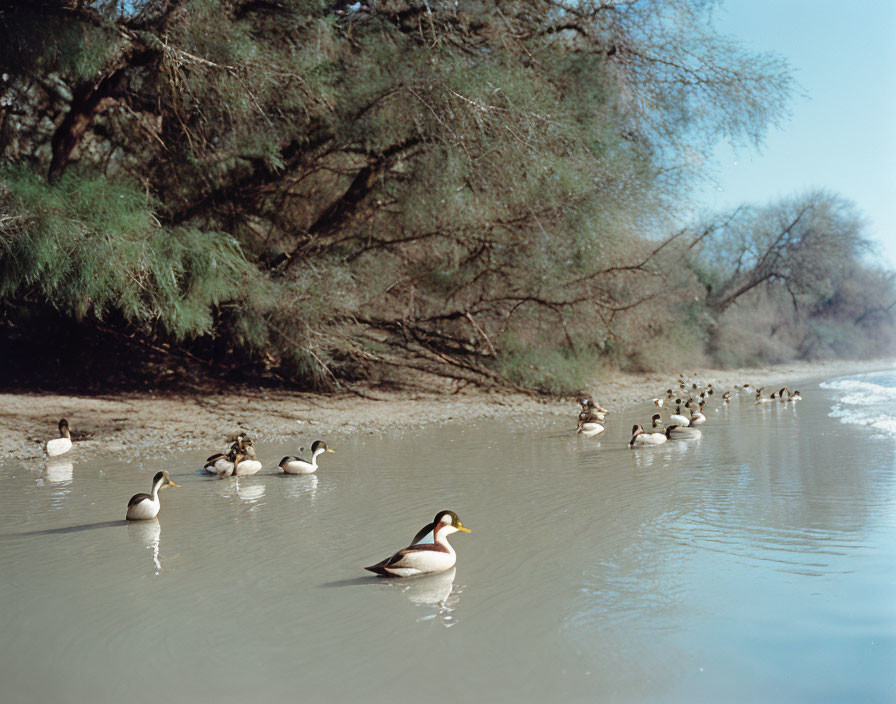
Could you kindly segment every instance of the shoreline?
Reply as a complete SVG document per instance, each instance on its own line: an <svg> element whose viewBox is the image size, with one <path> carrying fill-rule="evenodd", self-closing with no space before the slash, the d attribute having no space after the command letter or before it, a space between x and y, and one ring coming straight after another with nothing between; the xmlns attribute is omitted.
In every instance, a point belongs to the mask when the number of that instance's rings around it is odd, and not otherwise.
<svg viewBox="0 0 896 704"><path fill-rule="evenodd" d="M0 394L2 408L17 410L0 412L0 434L3 438L0 466L9 461L29 461L46 458L45 443L54 436L59 418L68 418L75 440L71 458L85 459L101 453L124 454L149 448L186 449L206 447L210 455L242 430L261 441L308 435L308 427L320 429L320 434L370 433L396 430L433 422L480 420L522 415L567 416L574 422L578 408L573 400L491 390L466 390L457 394L383 391L371 388L362 395L347 394L331 395L263 389L244 389L228 393L121 393L91 396L36 393ZM784 364L764 367L723 370L706 369L682 371L686 378L702 385L712 383L720 392L738 385L793 384L800 380L868 372L896 366L895 360L877 360L869 362L847 361ZM599 403L615 411L650 400L678 382L678 372L636 374L616 373L587 387Z"/></svg>

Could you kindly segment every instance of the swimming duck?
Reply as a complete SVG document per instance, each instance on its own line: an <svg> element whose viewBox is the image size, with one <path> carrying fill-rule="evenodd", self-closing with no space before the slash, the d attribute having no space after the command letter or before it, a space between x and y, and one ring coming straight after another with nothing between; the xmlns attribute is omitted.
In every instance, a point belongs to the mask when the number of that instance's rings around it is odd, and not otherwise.
<svg viewBox="0 0 896 704"><path fill-rule="evenodd" d="M723 402L727 404L728 403L730 402L731 391L726 391L723 395Z"/></svg>
<svg viewBox="0 0 896 704"><path fill-rule="evenodd" d="M204 468L207 472L218 475L220 477L232 475L237 455L244 456L243 448L243 436L239 435L227 453L217 453L207 458Z"/></svg>
<svg viewBox="0 0 896 704"><path fill-rule="evenodd" d="M602 433L606 428L597 421L603 419L603 415L592 411L587 411L583 410L579 415L577 431L577 434L582 434L589 438Z"/></svg>
<svg viewBox="0 0 896 704"><path fill-rule="evenodd" d="M236 476L250 476L259 472L262 468L262 464L257 458L252 440L247 436L242 436L242 440L240 446L240 451L237 452L237 458L234 464L232 474Z"/></svg>
<svg viewBox="0 0 896 704"><path fill-rule="evenodd" d="M152 485L151 494L141 493L136 494L129 500L126 515L126 520L147 520L156 518L160 510L160 502L158 494L160 489L166 486L180 486L170 480L168 471L160 471L154 476Z"/></svg>
<svg viewBox="0 0 896 704"><path fill-rule="evenodd" d="M668 440L668 431L664 432L656 432L646 433L641 425L634 425L632 431L632 436L628 446L632 447L650 445L656 445L664 443Z"/></svg>
<svg viewBox="0 0 896 704"><path fill-rule="evenodd" d="M666 427L665 432L666 437L670 440L675 439L696 439L702 437L702 433L699 429L687 426L670 425Z"/></svg>
<svg viewBox="0 0 896 704"><path fill-rule="evenodd" d="M769 403L774 400L774 394L768 398L762 396L761 393L764 387L759 387L756 391L756 402L755 400L756 405L763 405Z"/></svg>
<svg viewBox="0 0 896 704"><path fill-rule="evenodd" d="M454 511L439 511L432 522L419 531L409 546L397 552L390 557L374 565L364 568L383 576L406 577L448 570L456 564L456 553L447 540L448 535L461 531L469 534L470 530L464 527Z"/></svg>
<svg viewBox="0 0 896 704"><path fill-rule="evenodd" d="M280 468L287 474L312 474L318 469L317 458L323 452L334 453L335 451L327 447L325 442L318 440L313 443L311 447L312 458L310 462L296 456L288 456L283 458L279 464ZM300 447L299 449L300 453L304 449Z"/></svg>
<svg viewBox="0 0 896 704"><path fill-rule="evenodd" d="M782 387L777 393L778 394L778 398L780 402L786 402L788 399L784 397L786 392L789 396L790 392L786 387Z"/></svg>
<svg viewBox="0 0 896 704"><path fill-rule="evenodd" d="M68 452L72 447L71 437L67 420L63 418L59 421L58 426L60 437L48 441L46 445L46 451L49 456L57 456Z"/></svg>
<svg viewBox="0 0 896 704"><path fill-rule="evenodd" d="M661 408L662 407L664 403L664 399L657 397L659 398L654 398L653 401L654 405Z"/></svg>
<svg viewBox="0 0 896 704"><path fill-rule="evenodd" d="M706 422L706 418L702 411L703 411L704 402L700 402L697 410L691 409L691 414L690 425L697 425L702 424Z"/></svg>
<svg viewBox="0 0 896 704"><path fill-rule="evenodd" d="M690 426L690 420L686 417L681 414L681 400L676 398L676 408L675 413L670 416L670 423L673 424L683 426Z"/></svg>
<svg viewBox="0 0 896 704"><path fill-rule="evenodd" d="M794 392L790 394L789 398L787 400L791 402L797 402L802 400L802 398L799 390L795 390Z"/></svg>

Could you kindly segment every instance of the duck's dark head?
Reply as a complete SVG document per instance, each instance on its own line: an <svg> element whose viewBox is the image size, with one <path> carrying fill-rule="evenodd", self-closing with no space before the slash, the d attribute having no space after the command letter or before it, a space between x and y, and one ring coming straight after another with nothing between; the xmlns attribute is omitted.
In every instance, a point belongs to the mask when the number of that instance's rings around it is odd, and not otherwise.
<svg viewBox="0 0 896 704"><path fill-rule="evenodd" d="M459 531L470 533L470 529L463 526L455 511L444 510L437 513L433 522L437 533L444 531L451 533Z"/></svg>
<svg viewBox="0 0 896 704"><path fill-rule="evenodd" d="M323 452L333 453L336 451L327 447L326 442L318 440L312 444L311 449L312 454L317 454Z"/></svg>

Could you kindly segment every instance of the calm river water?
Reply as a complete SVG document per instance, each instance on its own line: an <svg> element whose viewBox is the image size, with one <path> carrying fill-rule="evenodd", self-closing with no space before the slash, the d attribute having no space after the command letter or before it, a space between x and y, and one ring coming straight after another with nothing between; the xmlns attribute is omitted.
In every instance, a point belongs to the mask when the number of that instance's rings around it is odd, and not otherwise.
<svg viewBox="0 0 896 704"><path fill-rule="evenodd" d="M711 404L701 440L631 450L626 446L632 422L648 422L652 406L610 415L600 442L575 437L575 404L567 422L527 417L487 423L433 425L390 435L328 436L319 428L291 443L256 443L267 468L257 477L219 481L196 472L207 452L174 452L125 463L112 458L84 459L77 448L57 462L0 465L0 699L4 702L365 702L706 701L896 701L896 436L870 423L849 423L849 379L803 386L804 402L756 408L750 395L726 408ZM361 569L403 546L441 508L453 508L472 532L450 537L458 553L457 571L417 580L378 580ZM161 468L183 487L165 489L159 520L135 525L121 521L129 496L148 487ZM338 454L324 456L318 476L276 475L278 459L321 436ZM876 377L875 385L896 388L896 375Z"/></svg>

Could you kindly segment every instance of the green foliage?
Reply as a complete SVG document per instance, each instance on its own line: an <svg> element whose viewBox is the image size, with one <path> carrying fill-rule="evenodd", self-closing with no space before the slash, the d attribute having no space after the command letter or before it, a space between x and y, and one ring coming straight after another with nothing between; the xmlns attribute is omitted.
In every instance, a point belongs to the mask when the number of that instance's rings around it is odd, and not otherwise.
<svg viewBox="0 0 896 704"><path fill-rule="evenodd" d="M162 229L154 212L156 204L133 186L99 177L85 177L70 173L53 185L24 169L5 169L0 176L0 194L6 226L0 240L0 300L46 301L65 315L83 318L89 314L100 321L114 310L134 325L149 330L159 327L177 340L209 333L212 328L214 307L226 302L247 301L262 309L271 294L257 269L244 258L237 242L224 233L208 233L185 227Z"/></svg>

